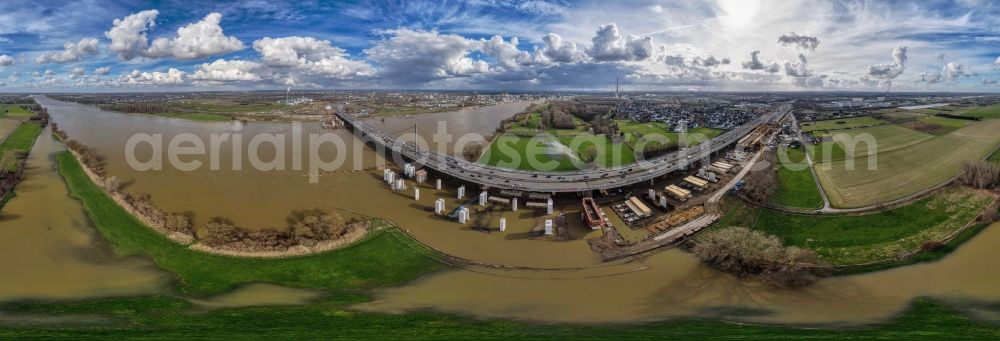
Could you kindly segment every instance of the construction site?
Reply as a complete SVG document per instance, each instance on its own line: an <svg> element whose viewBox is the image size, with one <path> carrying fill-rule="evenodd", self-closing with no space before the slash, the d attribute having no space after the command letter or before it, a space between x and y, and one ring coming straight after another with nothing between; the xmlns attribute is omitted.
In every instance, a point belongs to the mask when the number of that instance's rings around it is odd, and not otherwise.
<svg viewBox="0 0 1000 341"><path fill-rule="evenodd" d="M433 193L437 196L430 205L413 205L434 214L437 218L463 228L484 233L506 233L511 238L554 242L586 239L601 259L610 260L658 247L677 243L708 225L705 221L715 221L710 215L711 198L716 194L739 188L744 167L765 144L774 130L768 127L754 130L755 136L706 160L692 162L686 170L672 172L642 183L610 189L572 193L545 193L506 189L467 183L430 169L420 168L414 164L403 164L401 168L383 170L383 181L388 189L419 202L423 193Z"/></svg>

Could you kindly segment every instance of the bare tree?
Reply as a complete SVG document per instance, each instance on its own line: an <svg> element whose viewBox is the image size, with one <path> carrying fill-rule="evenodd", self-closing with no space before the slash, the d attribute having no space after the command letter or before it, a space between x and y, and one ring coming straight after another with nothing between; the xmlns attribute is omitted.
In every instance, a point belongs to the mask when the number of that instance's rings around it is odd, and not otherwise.
<svg viewBox="0 0 1000 341"><path fill-rule="evenodd" d="M785 287L795 287L807 285L816 281L814 270L819 258L814 251L795 247L785 247L777 237L769 235L743 227L731 227L706 233L696 238L692 251L703 262L722 271L729 272L741 277L757 276L766 282Z"/></svg>
<svg viewBox="0 0 1000 341"><path fill-rule="evenodd" d="M473 162L477 161L482 153L484 148L483 144L479 143L471 143L464 146L462 153L463 157L466 161Z"/></svg>

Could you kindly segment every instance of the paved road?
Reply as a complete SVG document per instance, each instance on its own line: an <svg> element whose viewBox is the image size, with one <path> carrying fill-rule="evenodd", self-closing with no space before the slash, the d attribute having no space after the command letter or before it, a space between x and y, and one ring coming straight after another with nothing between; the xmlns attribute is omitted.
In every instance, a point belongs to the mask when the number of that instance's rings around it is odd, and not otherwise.
<svg viewBox="0 0 1000 341"><path fill-rule="evenodd" d="M643 182L683 168L693 161L708 158L711 154L729 146L761 124L776 121L791 110L791 105L785 104L773 112L763 115L744 125L726 132L713 139L694 147L672 153L656 159L642 161L629 165L611 168L597 168L564 172L540 172L509 169L489 166L470 162L448 155L422 149L411 143L406 143L346 113L337 113L340 118L355 128L355 133L361 132L364 138L380 145L416 163L465 181L495 188L542 192L575 192L615 188Z"/></svg>

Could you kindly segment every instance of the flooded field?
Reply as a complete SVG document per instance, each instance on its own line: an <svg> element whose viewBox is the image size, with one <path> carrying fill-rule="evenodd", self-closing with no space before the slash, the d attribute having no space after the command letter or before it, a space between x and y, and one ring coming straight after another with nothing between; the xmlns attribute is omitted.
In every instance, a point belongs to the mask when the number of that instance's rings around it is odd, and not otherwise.
<svg viewBox="0 0 1000 341"><path fill-rule="evenodd" d="M17 196L8 202L0 213L0 268L4 269L3 278L0 282L0 300L25 299L73 299L114 295L138 295L158 292L170 280L170 275L160 271L149 261L135 258L119 259L102 244L102 238L89 223L80 203L70 197L64 182L57 172L52 157L53 153L63 150L63 145L55 140L45 131L38 139L28 160L24 179L16 188Z"/></svg>

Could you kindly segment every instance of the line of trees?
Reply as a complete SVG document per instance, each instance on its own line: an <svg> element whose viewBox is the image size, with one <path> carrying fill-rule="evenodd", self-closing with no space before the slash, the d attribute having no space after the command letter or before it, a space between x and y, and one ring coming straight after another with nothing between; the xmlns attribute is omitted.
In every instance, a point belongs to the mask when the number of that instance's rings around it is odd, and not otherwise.
<svg viewBox="0 0 1000 341"><path fill-rule="evenodd" d="M293 211L288 218L288 227L283 230L273 229L251 230L238 226L229 219L222 217L214 217L200 230L196 229L193 224L194 216L192 212L166 212L156 206L149 194L141 193L137 194L122 190L119 179L115 176L107 176L104 167L105 158L76 140L66 139L65 144L78 155L82 165L88 169L100 179L100 184L106 191L120 198L131 212L144 218L150 223L169 232L181 234L209 246L222 249L246 252L283 251L296 246L310 247L325 241L337 240L347 233L361 228L367 229L371 222L353 219L346 221L337 214L328 214L318 209L312 210ZM67 134L54 125L54 133L61 138L65 138Z"/></svg>
<svg viewBox="0 0 1000 341"><path fill-rule="evenodd" d="M346 221L335 213L330 214L317 210L307 210L303 211L295 211L290 215L288 228L284 230L273 229L251 230L238 226L232 220L222 217L213 217L197 235L199 241L209 246L228 250L248 252L275 251L285 251L292 247L301 246L312 247L322 242L336 240L348 233L357 229L368 229L370 222L366 221L353 219Z"/></svg>
<svg viewBox="0 0 1000 341"><path fill-rule="evenodd" d="M98 107L103 110L114 111L128 113L141 113L152 114L166 112L168 111L167 107L159 103L117 103L113 104L99 104Z"/></svg>
<svg viewBox="0 0 1000 341"><path fill-rule="evenodd" d="M717 269L743 277L755 276L765 282L783 287L800 287L814 283L817 279L816 272L820 260L814 251L793 246L784 246L779 238L743 227L730 227L719 230L708 232L696 238L692 251L702 262Z"/></svg>

